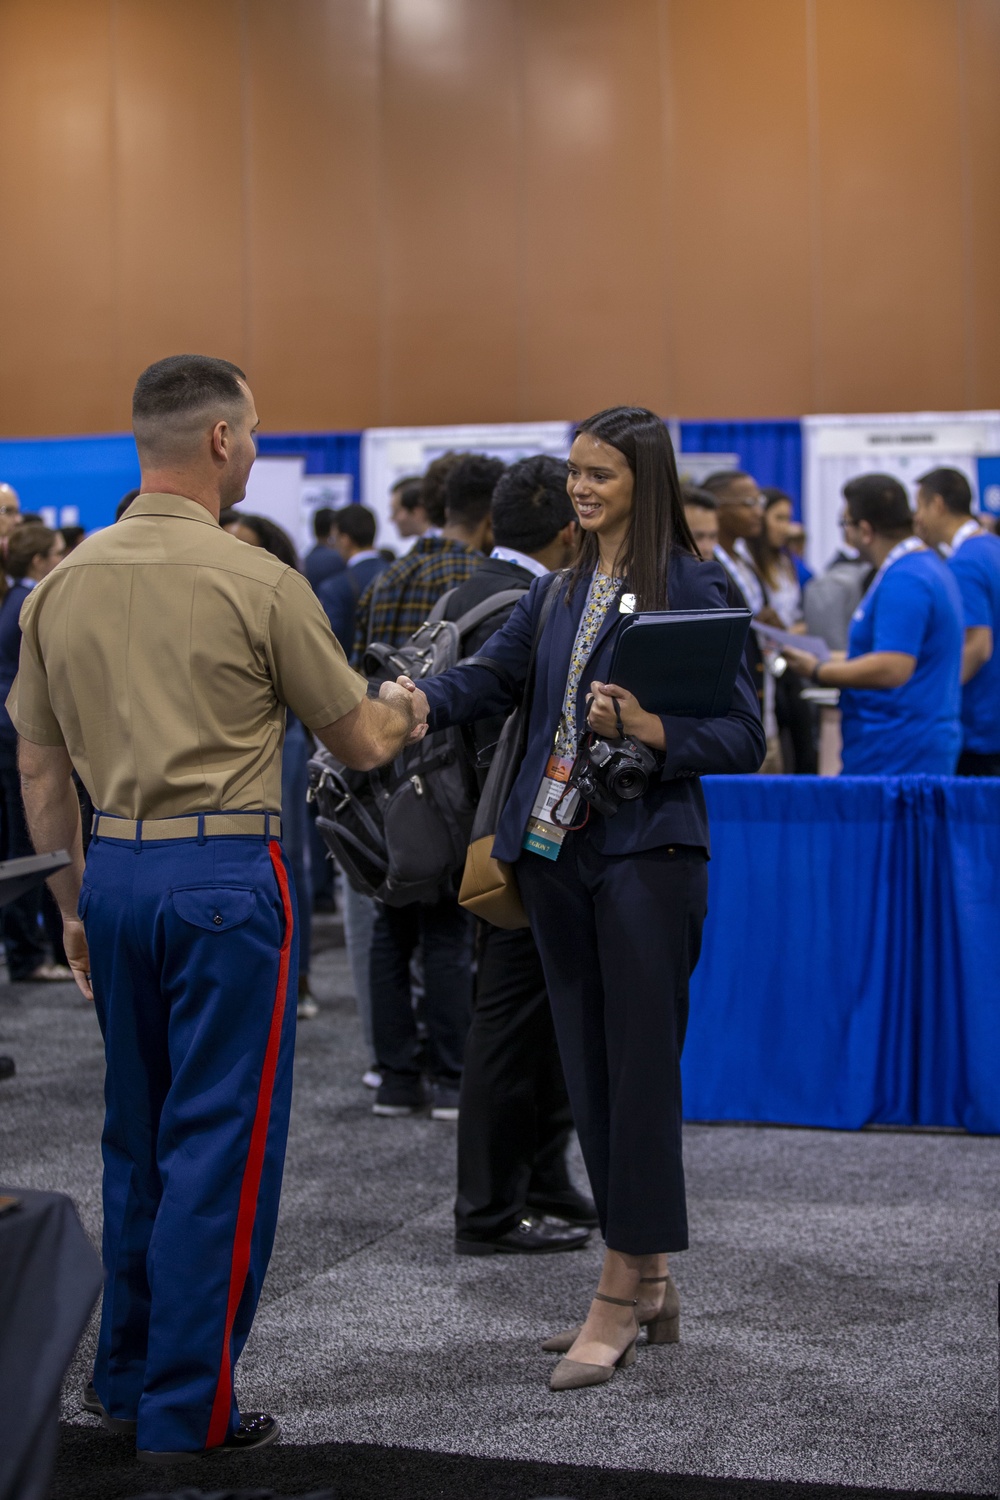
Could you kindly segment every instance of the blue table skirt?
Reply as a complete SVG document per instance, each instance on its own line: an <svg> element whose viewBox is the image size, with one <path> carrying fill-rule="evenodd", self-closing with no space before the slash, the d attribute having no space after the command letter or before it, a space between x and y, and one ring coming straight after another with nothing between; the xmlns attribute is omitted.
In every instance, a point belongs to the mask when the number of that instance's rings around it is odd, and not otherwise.
<svg viewBox="0 0 1000 1500"><path fill-rule="evenodd" d="M873 778L714 777L704 779L713 846L704 947L692 984L691 1018L683 1060L685 1117L692 1120L742 1120L854 1129L870 1123L962 1127L972 1132L1000 1133L1000 780L919 777Z"/></svg>

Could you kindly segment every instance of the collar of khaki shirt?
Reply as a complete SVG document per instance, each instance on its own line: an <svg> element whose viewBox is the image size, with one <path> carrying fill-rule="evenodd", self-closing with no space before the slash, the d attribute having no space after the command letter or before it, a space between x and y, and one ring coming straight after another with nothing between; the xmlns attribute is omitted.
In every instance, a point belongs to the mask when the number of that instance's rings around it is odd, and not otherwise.
<svg viewBox="0 0 1000 1500"><path fill-rule="evenodd" d="M204 505L197 501L178 494L150 492L141 494L135 499L121 518L122 522L141 516L165 516L196 521L218 528L218 521Z"/></svg>

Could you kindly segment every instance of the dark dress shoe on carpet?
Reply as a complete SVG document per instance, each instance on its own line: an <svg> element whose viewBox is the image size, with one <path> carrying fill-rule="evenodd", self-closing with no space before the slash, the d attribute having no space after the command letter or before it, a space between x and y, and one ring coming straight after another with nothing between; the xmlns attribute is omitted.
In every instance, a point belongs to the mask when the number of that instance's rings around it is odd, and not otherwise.
<svg viewBox="0 0 1000 1500"><path fill-rule="evenodd" d="M137 1450L137 1458L140 1462L166 1466L197 1461L216 1454L250 1452L268 1445L276 1440L280 1432L279 1424L273 1417L265 1413L247 1413L236 1430L221 1446L203 1450L181 1451Z"/></svg>
<svg viewBox="0 0 1000 1500"><path fill-rule="evenodd" d="M11 1057L7 1055L0 1055L0 1081L14 1076L16 1072L16 1067L15 1060Z"/></svg>
<svg viewBox="0 0 1000 1500"><path fill-rule="evenodd" d="M599 1228L599 1218L594 1201L586 1195L572 1188L547 1194L528 1194L527 1207L538 1216L561 1219L565 1222L590 1228Z"/></svg>
<svg viewBox="0 0 1000 1500"><path fill-rule="evenodd" d="M538 1254L581 1249L590 1239L590 1231L581 1227L548 1223L529 1215L507 1232L492 1239L480 1239L456 1236L455 1251L459 1254L481 1256L496 1254Z"/></svg>
<svg viewBox="0 0 1000 1500"><path fill-rule="evenodd" d="M99 1418L104 1429L112 1434L134 1436L137 1425L136 1420L121 1419L110 1416L101 1402L92 1381L86 1383L83 1390L82 1403L83 1409Z"/></svg>

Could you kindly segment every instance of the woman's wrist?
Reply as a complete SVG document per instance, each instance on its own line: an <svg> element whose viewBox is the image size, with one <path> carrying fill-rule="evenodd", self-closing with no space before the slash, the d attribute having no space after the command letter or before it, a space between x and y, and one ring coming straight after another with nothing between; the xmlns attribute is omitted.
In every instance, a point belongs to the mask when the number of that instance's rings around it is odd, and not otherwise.
<svg viewBox="0 0 1000 1500"><path fill-rule="evenodd" d="M810 674L810 681L819 687L824 685L819 675L822 668L826 663L817 661Z"/></svg>
<svg viewBox="0 0 1000 1500"><path fill-rule="evenodd" d="M657 715L646 712L643 722L635 737L650 748L664 753L666 749L666 735L664 726L662 721Z"/></svg>

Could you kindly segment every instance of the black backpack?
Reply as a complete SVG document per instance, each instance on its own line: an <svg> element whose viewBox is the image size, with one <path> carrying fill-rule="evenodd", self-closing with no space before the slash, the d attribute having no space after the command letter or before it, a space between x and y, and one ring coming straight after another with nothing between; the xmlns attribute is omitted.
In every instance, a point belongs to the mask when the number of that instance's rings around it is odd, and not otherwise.
<svg viewBox="0 0 1000 1500"><path fill-rule="evenodd" d="M480 789L461 728L434 731L403 751L391 765L371 772L351 771L323 748L309 762L310 799L317 807L317 828L353 888L393 906L435 900L463 867ZM492 594L453 622L442 618L451 591L439 600L428 620L400 648L372 642L364 653L362 668L374 689L405 674L417 682L449 669L462 659L462 640L493 615L508 611L527 590L521 587ZM486 658L471 658L503 677L502 669Z"/></svg>

